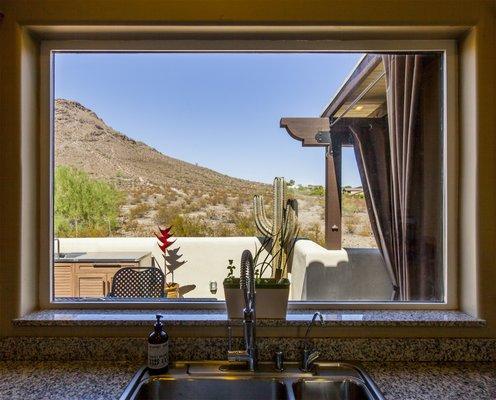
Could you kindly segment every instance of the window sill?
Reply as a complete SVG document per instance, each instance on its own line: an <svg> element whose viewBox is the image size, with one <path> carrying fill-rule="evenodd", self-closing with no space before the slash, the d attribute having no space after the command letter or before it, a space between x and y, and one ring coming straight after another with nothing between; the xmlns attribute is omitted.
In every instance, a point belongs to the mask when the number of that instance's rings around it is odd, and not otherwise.
<svg viewBox="0 0 496 400"><path fill-rule="evenodd" d="M14 326L22 327L87 326L129 326L134 327L145 326L149 327L155 319L156 314L164 315L163 321L169 326L226 326L228 319L225 311L216 310L80 310L44 310L31 313L12 321ZM369 310L322 311L325 327L467 327L474 328L486 326L486 321L458 311L423 311ZM263 327L299 327L307 325L313 314L313 310L289 311L285 320L267 319L257 319L257 325ZM232 320L231 325L242 325L242 320Z"/></svg>

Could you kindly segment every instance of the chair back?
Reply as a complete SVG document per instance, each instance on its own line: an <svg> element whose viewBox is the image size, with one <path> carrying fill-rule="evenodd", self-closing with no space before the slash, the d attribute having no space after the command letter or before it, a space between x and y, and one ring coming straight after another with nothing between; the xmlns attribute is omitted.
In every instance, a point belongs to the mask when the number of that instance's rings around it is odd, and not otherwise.
<svg viewBox="0 0 496 400"><path fill-rule="evenodd" d="M158 297L164 297L164 291L165 277L163 273L159 268L153 267L126 267L117 271L113 278L111 291L109 295L111 297L141 298Z"/></svg>

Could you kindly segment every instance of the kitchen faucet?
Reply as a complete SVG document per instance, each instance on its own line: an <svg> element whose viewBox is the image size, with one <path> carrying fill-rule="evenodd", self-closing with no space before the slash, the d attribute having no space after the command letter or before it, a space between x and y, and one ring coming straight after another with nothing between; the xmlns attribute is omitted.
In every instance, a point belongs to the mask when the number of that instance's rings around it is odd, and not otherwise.
<svg viewBox="0 0 496 400"><path fill-rule="evenodd" d="M257 366L258 358L258 353L256 345L256 297L255 293L254 264L253 256L249 250L244 250L241 257L240 274L240 287L243 292L245 307L243 311L243 321L244 331L245 351L228 351L228 360L231 362L247 362L250 371L254 371Z"/></svg>
<svg viewBox="0 0 496 400"><path fill-rule="evenodd" d="M323 325L323 315L319 312L315 312L312 319L307 328L304 339L304 347L302 351L302 359L300 369L304 372L311 372L314 362L320 357L320 353L314 349L310 348L310 342L308 336L311 330L314 325L317 318L319 318L320 325Z"/></svg>

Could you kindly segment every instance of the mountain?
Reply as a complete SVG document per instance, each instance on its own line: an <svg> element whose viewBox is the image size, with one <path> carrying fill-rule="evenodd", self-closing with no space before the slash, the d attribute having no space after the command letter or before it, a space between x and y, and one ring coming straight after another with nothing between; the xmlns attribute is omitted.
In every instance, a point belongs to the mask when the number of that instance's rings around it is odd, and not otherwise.
<svg viewBox="0 0 496 400"><path fill-rule="evenodd" d="M193 189L202 189L207 192L213 188L219 188L231 187L238 190L251 191L262 188L266 189L267 185L231 177L203 167L170 157L143 143L133 139L107 125L96 113L77 102L58 98L55 102L55 158L57 164L72 166L87 172L92 176L114 182L119 187L124 188L146 186L155 186L162 189L173 188L180 190L186 187Z"/></svg>
<svg viewBox="0 0 496 400"><path fill-rule="evenodd" d="M120 235L150 235L156 224L185 224L182 231L179 226L176 230L185 235L223 234L228 235L255 233L255 229L251 222L251 202L254 194L266 194L270 201L271 185L231 177L212 170L170 157L143 143L133 139L107 125L96 113L76 101L57 99L55 103L55 164L73 167L86 172L93 178L106 181L124 193L124 201L121 208L121 222ZM176 218L178 214L182 215L183 219Z"/></svg>

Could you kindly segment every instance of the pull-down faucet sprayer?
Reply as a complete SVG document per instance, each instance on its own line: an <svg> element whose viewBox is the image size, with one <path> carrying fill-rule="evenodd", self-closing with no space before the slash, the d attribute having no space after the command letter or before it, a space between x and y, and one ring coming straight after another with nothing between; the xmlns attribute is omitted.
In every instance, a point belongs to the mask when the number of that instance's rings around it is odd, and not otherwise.
<svg viewBox="0 0 496 400"><path fill-rule="evenodd" d="M240 274L240 287L243 291L245 307L243 311L244 338L245 342L245 351L228 351L228 361L247 361L250 371L254 371L257 365L258 357L256 343L256 298L255 291L254 262L252 254L249 250L244 250L241 257Z"/></svg>

